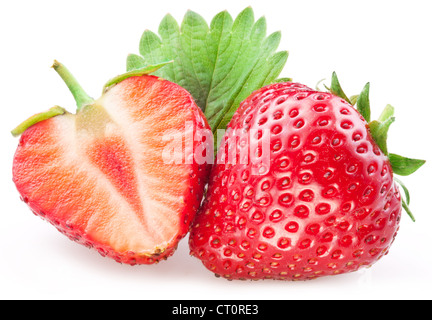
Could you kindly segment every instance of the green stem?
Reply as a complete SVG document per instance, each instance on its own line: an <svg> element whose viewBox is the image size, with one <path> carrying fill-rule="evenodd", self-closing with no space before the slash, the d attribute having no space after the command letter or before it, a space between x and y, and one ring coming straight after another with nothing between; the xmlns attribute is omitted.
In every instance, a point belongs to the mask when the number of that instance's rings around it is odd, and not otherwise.
<svg viewBox="0 0 432 320"><path fill-rule="evenodd" d="M46 120L58 115L60 115L66 113L66 110L58 106L51 107L48 111L36 114L26 120L19 125L14 129L11 132L14 137L16 137L22 134L26 129L35 124L44 120Z"/></svg>
<svg viewBox="0 0 432 320"><path fill-rule="evenodd" d="M66 67L62 64L55 60L52 67L60 76L64 81L71 92L76 102L77 106L77 112L84 106L94 103L94 101L84 90L75 78Z"/></svg>

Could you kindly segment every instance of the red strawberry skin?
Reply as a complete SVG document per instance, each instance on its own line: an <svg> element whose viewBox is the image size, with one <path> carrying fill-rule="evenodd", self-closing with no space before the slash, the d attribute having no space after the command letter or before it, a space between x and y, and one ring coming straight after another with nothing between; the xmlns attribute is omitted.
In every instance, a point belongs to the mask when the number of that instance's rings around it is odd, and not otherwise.
<svg viewBox="0 0 432 320"><path fill-rule="evenodd" d="M243 102L231 121L219 152L219 158L226 158L235 142L250 138L251 151L246 162L240 159L242 145L237 143L237 164L217 163L212 168L207 196L192 226L189 242L191 254L201 260L206 267L217 275L230 279L264 279L303 280L355 271L362 267L372 265L388 252L397 232L401 215L401 200L399 192L393 181L392 171L389 161L370 136L366 122L354 108L342 99L329 93L318 92L296 83L279 83L262 88ZM269 165L254 171L251 154ZM270 151L266 153L260 147L265 148L265 143L259 144L267 133L269 137Z"/></svg>
<svg viewBox="0 0 432 320"><path fill-rule="evenodd" d="M13 162L13 180L21 197L35 214L48 221L69 238L119 262L130 264L152 264L173 254L179 241L185 236L201 200L209 169L207 164L198 165L195 161L188 163L166 163L162 157L164 148L171 142L162 139L167 130L185 131L185 123L189 123L196 134L209 129L206 119L187 91L173 83L151 75L129 78L112 87L90 107L85 107L76 115L68 113L45 120L30 127L22 134ZM194 141L194 147L200 146L202 141Z"/></svg>

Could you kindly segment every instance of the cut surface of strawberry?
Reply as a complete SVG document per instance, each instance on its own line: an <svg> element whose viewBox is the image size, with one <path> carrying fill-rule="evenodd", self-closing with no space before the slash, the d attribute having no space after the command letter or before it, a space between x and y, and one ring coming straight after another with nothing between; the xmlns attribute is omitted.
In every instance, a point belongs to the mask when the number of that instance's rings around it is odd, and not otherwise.
<svg viewBox="0 0 432 320"><path fill-rule="evenodd" d="M200 203L206 181L208 165L194 162L168 163L162 156L170 141L163 136L172 129L184 135L189 132L198 135L209 128L206 120L188 92L174 83L146 74L139 76L131 76L108 87L100 98L94 101L88 98L81 99L74 93L78 106L77 114L64 112L31 125L22 133L13 164L13 179L22 198L30 207L34 213L50 222L71 239L99 251L102 255L111 257L119 262L131 264L147 264L156 262L173 254L179 241L188 232L190 223ZM61 77L72 76L64 69L59 69ZM205 143L199 140L193 142L195 148ZM186 156L185 143L181 143L182 154ZM79 95L86 96L79 88Z"/></svg>

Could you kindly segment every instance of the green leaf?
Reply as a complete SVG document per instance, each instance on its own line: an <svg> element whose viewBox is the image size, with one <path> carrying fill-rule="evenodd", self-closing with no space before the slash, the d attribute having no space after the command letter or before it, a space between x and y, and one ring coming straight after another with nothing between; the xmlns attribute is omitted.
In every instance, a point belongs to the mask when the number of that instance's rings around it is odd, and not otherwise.
<svg viewBox="0 0 432 320"><path fill-rule="evenodd" d="M426 161L424 160L407 158L399 155L390 153L388 156L394 173L402 176L406 176L411 174L418 170Z"/></svg>
<svg viewBox="0 0 432 320"><path fill-rule="evenodd" d="M267 29L265 17L255 21L253 11L249 6L239 14L234 20L227 11L221 12L214 17L209 26L200 15L192 11L186 13L180 26L171 15L166 15L159 26L158 35L148 30L144 31L140 41L139 51L140 55L129 54L127 61L127 70L131 71L137 68L170 60L175 61L154 73L156 76L175 82L190 92L197 104L204 112L213 131L224 129L241 102L254 91L265 85L273 82L277 78L284 67L288 55L286 51L276 52L280 39L280 32L276 32L266 36Z"/></svg>
<svg viewBox="0 0 432 320"><path fill-rule="evenodd" d="M286 62L288 56L288 52L281 52L277 53L270 58L271 62L260 58L252 73L248 77L232 103L230 103L231 107L227 110L225 109L223 113L223 117L220 121L217 120L218 125L217 125L216 129L225 129L233 115L237 109L240 103L248 97L253 91L271 83L278 75L280 70ZM266 78L262 79L261 75L267 75ZM270 68L269 66L274 66Z"/></svg>
<svg viewBox="0 0 432 320"><path fill-rule="evenodd" d="M367 122L370 122L370 110L369 91L370 85L371 84L367 83L358 97L356 102L357 106L357 109L359 112Z"/></svg>
<svg viewBox="0 0 432 320"><path fill-rule="evenodd" d="M127 70L129 71L133 70L140 69L146 66L145 61L141 56L134 54L129 54L127 58Z"/></svg>
<svg viewBox="0 0 432 320"><path fill-rule="evenodd" d="M332 77L330 89L331 93L335 94L349 103L352 104L350 100L343 91L337 76L335 71L334 73L333 71Z"/></svg>

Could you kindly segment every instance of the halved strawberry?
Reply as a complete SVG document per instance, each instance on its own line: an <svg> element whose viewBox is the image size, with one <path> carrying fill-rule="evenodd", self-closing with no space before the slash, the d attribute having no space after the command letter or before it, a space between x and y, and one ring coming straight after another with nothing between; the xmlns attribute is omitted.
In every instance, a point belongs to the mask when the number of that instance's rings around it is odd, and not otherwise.
<svg viewBox="0 0 432 320"><path fill-rule="evenodd" d="M22 198L35 214L45 219L74 241L96 249L103 255L128 264L148 264L156 262L173 254L179 241L188 232L190 223L200 203L207 176L207 164L199 164L194 160L182 158L177 162L163 157L172 141L166 138L166 133L175 132L181 134L181 155L187 156L185 137L188 133L198 137L210 127L189 93L177 84L147 74L149 68L114 79L99 99L94 102L82 89L64 66L55 61L54 67L70 88L77 102L77 114L72 114L59 107L55 107L46 112L33 116L13 132L16 136L23 131L13 162L13 179ZM198 138L192 142L194 150L205 142Z"/></svg>

